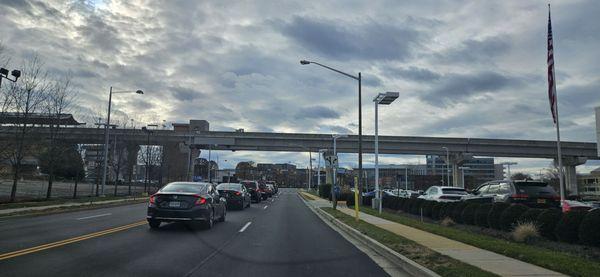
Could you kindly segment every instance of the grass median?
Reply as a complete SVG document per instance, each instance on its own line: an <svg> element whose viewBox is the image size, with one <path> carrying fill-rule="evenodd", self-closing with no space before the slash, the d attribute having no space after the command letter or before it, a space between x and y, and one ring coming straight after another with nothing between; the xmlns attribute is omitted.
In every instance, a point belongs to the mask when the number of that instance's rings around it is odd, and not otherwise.
<svg viewBox="0 0 600 277"><path fill-rule="evenodd" d="M451 227L446 227L432 223L424 223L401 214L394 214L386 211L380 215L376 210L366 207L361 207L361 211L371 215L376 216L405 225L419 229L451 239L513 258L572 276L597 276L600 271L600 264L598 261L589 259L571 254L515 242L475 233Z"/></svg>
<svg viewBox="0 0 600 277"><path fill-rule="evenodd" d="M49 200L43 199L32 201L14 202L10 203L4 203L0 204L0 210L20 208L45 206L75 203L81 203L105 201L115 200L130 199L135 199L144 197L142 196L135 196L137 197L129 196L107 196L103 197L83 197L72 199L74 198L53 198Z"/></svg>
<svg viewBox="0 0 600 277"><path fill-rule="evenodd" d="M426 267L442 276L497 276L497 275L480 269L436 252L413 241L363 221L356 222L354 218L331 208L321 208L325 211L337 219L364 234L381 243L423 266Z"/></svg>

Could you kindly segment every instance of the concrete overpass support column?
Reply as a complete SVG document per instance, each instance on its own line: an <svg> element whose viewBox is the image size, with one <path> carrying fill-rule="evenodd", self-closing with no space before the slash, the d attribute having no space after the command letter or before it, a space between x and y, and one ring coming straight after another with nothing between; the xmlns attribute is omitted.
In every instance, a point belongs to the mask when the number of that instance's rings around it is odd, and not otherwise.
<svg viewBox="0 0 600 277"><path fill-rule="evenodd" d="M184 143L169 143L163 145L163 177L164 183L175 181L182 181L189 180L188 173L188 165L189 153L190 149L188 145ZM193 164L194 160L199 154L200 150L195 148L191 149L192 153L192 159L190 168L193 168Z"/></svg>
<svg viewBox="0 0 600 277"><path fill-rule="evenodd" d="M461 153L453 153L451 152L449 156L450 160L446 162L446 156L442 156L442 159L447 163L445 164L450 164L451 170L451 178L449 186L464 187L462 175L462 172L459 168L467 159L471 158L471 154Z"/></svg>
<svg viewBox="0 0 600 277"><path fill-rule="evenodd" d="M567 195L579 195L578 190L576 170L576 166L583 164L588 160L584 157L563 157L563 162L565 181L565 188L568 193Z"/></svg>

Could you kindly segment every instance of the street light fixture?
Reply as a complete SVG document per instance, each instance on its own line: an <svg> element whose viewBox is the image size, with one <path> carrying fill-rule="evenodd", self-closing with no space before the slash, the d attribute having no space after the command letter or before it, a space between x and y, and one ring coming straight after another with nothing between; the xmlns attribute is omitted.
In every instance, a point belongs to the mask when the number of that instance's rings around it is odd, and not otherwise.
<svg viewBox="0 0 600 277"><path fill-rule="evenodd" d="M359 189L362 190L362 173L363 171L362 154L362 106L361 85L362 79L360 71L357 76L352 75L317 62L305 60L301 60L299 64L305 65L314 64L330 70L338 73L358 81L358 126L359 124L358 131L358 158L359 174L358 185Z"/></svg>
<svg viewBox="0 0 600 277"><path fill-rule="evenodd" d="M106 181L107 169L107 165L109 138L109 134L110 118L112 98L112 94L115 93L130 93L143 94L143 90L129 91L126 90L122 91L113 91L113 87L111 85L109 92L109 97L107 117L107 121L105 127L105 134L104 153L103 170L101 190L101 195L104 196L104 190Z"/></svg>
<svg viewBox="0 0 600 277"><path fill-rule="evenodd" d="M399 92L386 92L384 93L379 93L373 100L375 107L375 190L378 208L380 215L382 211L382 199L381 192L379 186L379 169L378 156L379 152L378 143L378 105L389 105L399 97Z"/></svg>
<svg viewBox="0 0 600 277"><path fill-rule="evenodd" d="M15 83L21 75L21 71L19 70L12 70L11 75L12 77L13 75L13 79L9 78L8 76L9 70L5 68L0 68L0 88L3 77L4 78Z"/></svg>
<svg viewBox="0 0 600 277"><path fill-rule="evenodd" d="M446 162L446 168L447 184L445 185L450 186L450 170L449 149L446 147L442 147L442 149L445 149L446 153L446 159L447 157L445 164Z"/></svg>

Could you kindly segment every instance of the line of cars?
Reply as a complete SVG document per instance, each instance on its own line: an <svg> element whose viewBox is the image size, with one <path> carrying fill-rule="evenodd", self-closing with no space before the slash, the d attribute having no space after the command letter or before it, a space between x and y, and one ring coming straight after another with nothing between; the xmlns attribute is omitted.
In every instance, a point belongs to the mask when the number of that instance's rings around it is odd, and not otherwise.
<svg viewBox="0 0 600 277"><path fill-rule="evenodd" d="M234 209L242 210L248 207L253 203L258 203L274 195L278 192L277 184L269 181L262 183L255 181L243 181L239 183L223 183L216 185L211 183L199 182L173 182L166 185L149 197L149 202L147 212L147 218L150 228L155 229L159 228L162 222L183 222L194 225L198 224L206 229L210 229L215 222L221 222L225 221L227 210Z"/></svg>
<svg viewBox="0 0 600 277"><path fill-rule="evenodd" d="M463 188L444 186L431 186L421 195L418 198L440 202L467 201L468 202L491 203L500 202L523 204L532 208L561 208L563 204L559 195L547 182L527 180L497 180L484 183L472 191L468 191ZM585 210L595 208L591 205L577 201L569 200L564 203L566 209L583 209Z"/></svg>

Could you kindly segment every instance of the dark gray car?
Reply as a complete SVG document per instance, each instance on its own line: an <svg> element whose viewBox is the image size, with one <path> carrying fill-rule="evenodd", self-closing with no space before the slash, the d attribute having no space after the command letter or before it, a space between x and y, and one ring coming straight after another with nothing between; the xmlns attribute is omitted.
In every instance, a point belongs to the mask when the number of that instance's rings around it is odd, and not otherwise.
<svg viewBox="0 0 600 277"><path fill-rule="evenodd" d="M497 202L520 203L535 208L556 208L560 207L560 198L556 191L546 182L536 181L529 181L525 180L521 181L513 180L500 180L496 181L491 181L483 184L473 191L471 195L462 199L471 202Z"/></svg>
<svg viewBox="0 0 600 277"><path fill-rule="evenodd" d="M189 182L174 182L166 185L150 197L147 213L147 219L150 227L154 229L158 228L162 222L170 222L201 223L206 229L210 229L215 221L225 221L226 213L226 199L220 196L214 185L209 183Z"/></svg>

